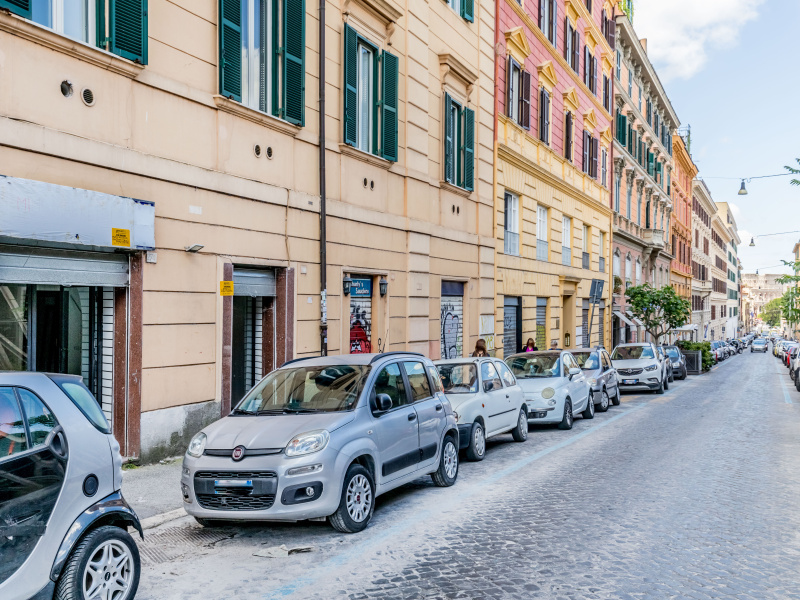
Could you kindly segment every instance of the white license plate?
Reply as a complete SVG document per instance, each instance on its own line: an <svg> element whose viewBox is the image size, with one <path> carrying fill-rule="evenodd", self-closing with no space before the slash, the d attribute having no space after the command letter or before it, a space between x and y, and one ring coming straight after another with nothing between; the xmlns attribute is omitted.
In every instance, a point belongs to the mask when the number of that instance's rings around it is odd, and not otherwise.
<svg viewBox="0 0 800 600"><path fill-rule="evenodd" d="M634 385L638 383L638 380L634 379L623 379L622 383L625 385Z"/></svg>
<svg viewBox="0 0 800 600"><path fill-rule="evenodd" d="M253 487L253 480L231 480L225 479L223 480L215 480L214 483L215 487Z"/></svg>

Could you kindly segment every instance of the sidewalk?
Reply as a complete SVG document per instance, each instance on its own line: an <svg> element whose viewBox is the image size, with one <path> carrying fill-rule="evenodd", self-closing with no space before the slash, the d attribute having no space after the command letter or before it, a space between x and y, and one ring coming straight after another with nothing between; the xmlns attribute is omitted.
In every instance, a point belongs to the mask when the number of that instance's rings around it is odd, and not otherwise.
<svg viewBox="0 0 800 600"><path fill-rule="evenodd" d="M173 461L162 464L149 465L123 471L122 493L126 500L136 512L141 520L182 508L183 504L180 489L180 482L182 459L178 458Z"/></svg>

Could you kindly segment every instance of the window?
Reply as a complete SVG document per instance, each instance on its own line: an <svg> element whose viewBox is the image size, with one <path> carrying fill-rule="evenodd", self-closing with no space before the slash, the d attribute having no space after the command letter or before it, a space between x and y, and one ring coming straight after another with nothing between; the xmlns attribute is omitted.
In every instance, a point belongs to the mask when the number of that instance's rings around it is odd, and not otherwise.
<svg viewBox="0 0 800 600"><path fill-rule="evenodd" d="M630 254L627 254L625 262L625 277L626 287L631 284L632 280L632 259Z"/></svg>
<svg viewBox="0 0 800 600"><path fill-rule="evenodd" d="M507 96L506 101L507 107L507 113L508 117L526 129L530 128L531 76L530 72L521 69L521 65L509 56L507 66Z"/></svg>
<svg viewBox="0 0 800 600"><path fill-rule="evenodd" d="M56 376L50 376L53 380L96 428L103 433L111 433L107 420L98 403L89 390L82 381L77 383L69 379Z"/></svg>
<svg viewBox="0 0 800 600"><path fill-rule="evenodd" d="M642 266L640 258L637 257L636 263L636 267L635 276L636 277L635 282L636 285L640 285L642 282Z"/></svg>
<svg viewBox="0 0 800 600"><path fill-rule="evenodd" d="M583 172L596 179L598 178L598 164L599 142L597 138L592 137L588 131L584 130L583 137L583 161L582 168Z"/></svg>
<svg viewBox="0 0 800 600"><path fill-rule="evenodd" d="M537 260L544 261L548 261L548 240L547 209L540 205L537 209Z"/></svg>
<svg viewBox="0 0 800 600"><path fill-rule="evenodd" d="M505 197L504 232L504 254L519 256L519 198L514 194L506 191Z"/></svg>
<svg viewBox="0 0 800 600"><path fill-rule="evenodd" d="M398 58L387 51L382 51L348 25L344 25L345 32L344 53L344 140L346 144L393 162L398 159ZM291 121L288 111L284 118Z"/></svg>
<svg viewBox="0 0 800 600"><path fill-rule="evenodd" d="M590 234L590 229L587 225L583 225L582 231L583 235L582 240L582 268L586 269L590 269L591 264L590 241L591 243Z"/></svg>
<svg viewBox="0 0 800 600"><path fill-rule="evenodd" d="M31 392L22 388L18 388L17 391L27 423L30 436L31 447L43 445L50 432L58 425L54 416L37 396Z"/></svg>
<svg viewBox="0 0 800 600"><path fill-rule="evenodd" d="M621 258L618 250L615 250L612 261L612 268L614 277L620 277L621 271L621 266L620 264Z"/></svg>
<svg viewBox="0 0 800 600"><path fill-rule="evenodd" d="M445 181L471 191L474 187L475 119L475 114L472 109L463 107L448 94L445 94L445 163L444 167Z"/></svg>
<svg viewBox="0 0 800 600"><path fill-rule="evenodd" d="M431 387L423 363L419 362L404 362L403 366L411 389L412 399L415 402L427 399L432 397Z"/></svg>
<svg viewBox="0 0 800 600"><path fill-rule="evenodd" d="M626 218L630 220L631 218L632 194L633 187L632 183L627 185L626 192Z"/></svg>
<svg viewBox="0 0 800 600"><path fill-rule="evenodd" d="M616 52L616 77L618 81L621 80L621 53L618 49Z"/></svg>
<svg viewBox="0 0 800 600"><path fill-rule="evenodd" d="M638 86L637 84L638 94L638 109L641 114L642 108L642 88L640 83Z"/></svg>
<svg viewBox="0 0 800 600"><path fill-rule="evenodd" d="M116 0L0 0L0 8L37 23L58 33L113 53L129 60L147 65L148 34L147 23L147 0L140 0L135 2Z"/></svg>
<svg viewBox="0 0 800 600"><path fill-rule="evenodd" d="M385 394L391 398L393 408L408 404L408 400L400 369L399 363L393 363L383 368L376 378L376 382L374 388L374 395Z"/></svg>
<svg viewBox="0 0 800 600"><path fill-rule="evenodd" d="M572 112L567 112L565 116L565 158L572 163L574 155L574 133L573 129L574 125L574 118Z"/></svg>
<svg viewBox="0 0 800 600"><path fill-rule="evenodd" d="M481 378L485 389L486 383L492 383L494 390L502 389L503 385L499 375L493 363L486 361L487 362L482 362L480 366Z"/></svg>
<svg viewBox="0 0 800 600"><path fill-rule="evenodd" d="M565 47L564 56L572 69L575 73L579 73L580 69L580 35L576 28L573 27L568 17L565 17Z"/></svg>
<svg viewBox="0 0 800 600"><path fill-rule="evenodd" d="M539 117L539 139L546 144L550 145L550 94L543 86L540 90Z"/></svg>
<svg viewBox="0 0 800 600"><path fill-rule="evenodd" d="M603 148L601 152L601 177L600 182L602 186L606 187L607 175L607 149Z"/></svg>
<svg viewBox="0 0 800 600"><path fill-rule="evenodd" d="M514 386L517 382L513 375L506 365L502 361L498 361L494 363L500 374L506 387Z"/></svg>
<svg viewBox="0 0 800 600"><path fill-rule="evenodd" d="M467 21L472 22L474 21L474 0L446 0L447 4L458 14Z"/></svg>
<svg viewBox="0 0 800 600"><path fill-rule="evenodd" d="M600 231L599 234L599 271L605 273L605 247L606 239L605 232Z"/></svg>
<svg viewBox="0 0 800 600"><path fill-rule="evenodd" d="M611 113L611 103L610 82L609 77L604 74L603 77L603 106L607 112Z"/></svg>
<svg viewBox="0 0 800 600"><path fill-rule="evenodd" d="M24 451L28 449L28 442L25 427L19 405L13 388L3 386L0 390L0 460L7 457Z"/></svg>
<svg viewBox="0 0 800 600"><path fill-rule="evenodd" d="M633 79L633 74L631 69L629 67L628 74L628 93L629 97L633 97L632 91Z"/></svg>
<svg viewBox="0 0 800 600"><path fill-rule="evenodd" d="M562 264L570 267L572 263L571 258L571 219L568 217L563 217L562 222L563 229L562 230Z"/></svg>
<svg viewBox="0 0 800 600"><path fill-rule="evenodd" d="M539 0L539 28L545 35L553 46L557 48L557 12L558 4L557 0Z"/></svg>
<svg viewBox="0 0 800 600"><path fill-rule="evenodd" d="M621 174L619 174L615 177L614 190L614 211L618 213L620 212L621 192Z"/></svg>
<svg viewBox="0 0 800 600"><path fill-rule="evenodd" d="M590 90L593 94L597 95L597 60L593 55L592 50L587 43L584 47L584 70L583 79L584 83Z"/></svg>

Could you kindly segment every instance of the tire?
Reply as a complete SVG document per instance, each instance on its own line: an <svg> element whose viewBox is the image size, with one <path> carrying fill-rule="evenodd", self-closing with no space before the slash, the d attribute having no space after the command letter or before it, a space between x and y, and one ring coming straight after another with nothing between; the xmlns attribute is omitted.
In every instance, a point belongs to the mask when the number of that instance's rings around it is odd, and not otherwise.
<svg viewBox="0 0 800 600"><path fill-rule="evenodd" d="M138 588L141 568L139 551L134 540L125 530L115 526L103 526L89 532L73 550L56 585L54 600L83 600L98 589L95 584L101 588L113 586L118 590L124 589L123 599L132 600ZM110 564L102 564L110 559Z"/></svg>
<svg viewBox="0 0 800 600"><path fill-rule="evenodd" d="M517 426L511 431L514 441L519 442L523 442L527 440L528 436L528 422L527 413L524 407L521 407L518 419Z"/></svg>
<svg viewBox="0 0 800 600"><path fill-rule="evenodd" d="M797 391L800 392L800 378L796 378L795 381L795 386Z"/></svg>
<svg viewBox="0 0 800 600"><path fill-rule="evenodd" d="M795 379L795 370L790 368L790 378L793 382Z"/></svg>
<svg viewBox="0 0 800 600"><path fill-rule="evenodd" d="M459 465L458 460L458 449L456 443L451 435L447 435L444 439L441 452L439 466L437 470L430 475L435 485L439 487L450 487L455 483L457 478Z"/></svg>
<svg viewBox="0 0 800 600"><path fill-rule="evenodd" d="M564 408L564 412L562 420L558 425L558 428L562 430L568 430L572 429L573 424L574 420L574 416L572 412L572 405L571 401L568 397L565 402Z"/></svg>
<svg viewBox="0 0 800 600"><path fill-rule="evenodd" d="M375 486L371 473L364 467L358 464L351 464L344 477L340 502L336 512L329 516L329 521L333 528L343 533L356 533L366 529L374 511L375 501Z"/></svg>
<svg viewBox="0 0 800 600"><path fill-rule="evenodd" d="M594 418L595 410L593 395L590 391L587 401L587 406L581 414L584 419L588 420Z"/></svg>
<svg viewBox="0 0 800 600"><path fill-rule="evenodd" d="M609 407L610 401L606 388L603 388L601 392L601 402L596 407L596 411L603 413L607 411Z"/></svg>
<svg viewBox="0 0 800 600"><path fill-rule="evenodd" d="M665 391L669 389L669 377L665 377L663 381L663 388Z"/></svg>
<svg viewBox="0 0 800 600"><path fill-rule="evenodd" d="M476 421L473 424L470 431L470 440L466 455L468 460L473 461L480 461L485 458L486 442L485 431L481 423Z"/></svg>
<svg viewBox="0 0 800 600"><path fill-rule="evenodd" d="M670 382L674 382L675 380L674 370L670 370L669 381Z"/></svg>
<svg viewBox="0 0 800 600"><path fill-rule="evenodd" d="M664 394L665 390L665 383L663 380L659 383L659 387L655 390L656 394Z"/></svg>
<svg viewBox="0 0 800 600"><path fill-rule="evenodd" d="M200 525L207 528L212 527L225 527L231 524L229 521L209 519L207 518L194 517L195 521Z"/></svg>
<svg viewBox="0 0 800 600"><path fill-rule="evenodd" d="M621 402L621 393L619 387L619 385L617 385L616 393L614 397L612 399L612 404L615 406L619 406Z"/></svg>

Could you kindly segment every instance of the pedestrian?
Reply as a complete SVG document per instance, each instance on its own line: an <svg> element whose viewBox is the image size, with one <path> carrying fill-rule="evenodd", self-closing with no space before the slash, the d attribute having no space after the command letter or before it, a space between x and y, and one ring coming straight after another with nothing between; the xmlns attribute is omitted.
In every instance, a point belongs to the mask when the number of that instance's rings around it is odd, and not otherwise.
<svg viewBox="0 0 800 600"><path fill-rule="evenodd" d="M558 350L558 340L554 339L553 339L551 343L550 349L551 351L556 350Z"/></svg>
<svg viewBox="0 0 800 600"><path fill-rule="evenodd" d="M486 348L486 344L485 339L481 338L477 340L474 352L472 353L472 357L488 357L489 355Z"/></svg>
<svg viewBox="0 0 800 600"><path fill-rule="evenodd" d="M525 352L529 352L538 351L538 348L535 343L533 339L534 338L528 338L524 351Z"/></svg>

